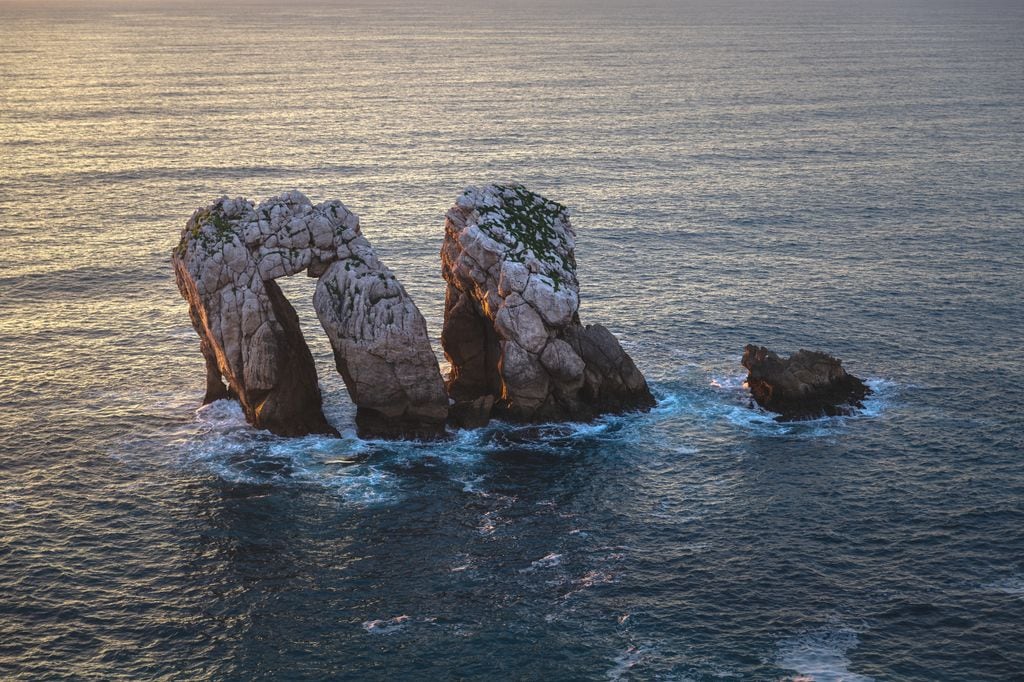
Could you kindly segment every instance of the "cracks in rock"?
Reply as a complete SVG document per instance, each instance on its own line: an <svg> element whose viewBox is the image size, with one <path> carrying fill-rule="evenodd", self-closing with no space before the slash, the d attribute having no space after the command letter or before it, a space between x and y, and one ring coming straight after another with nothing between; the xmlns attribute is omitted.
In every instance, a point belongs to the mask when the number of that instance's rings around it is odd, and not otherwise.
<svg viewBox="0 0 1024 682"><path fill-rule="evenodd" d="M338 310L317 310L337 355L342 340L349 337L358 350L338 366L359 361L359 354L371 349L387 365L387 345L430 350L425 324L410 324L410 319L421 315L392 274L378 260L360 232L358 218L336 200L315 206L299 192L289 192L256 205L244 199L222 198L193 214L171 254L180 291L188 302L193 325L199 335L207 372L207 398L216 399L232 393L240 400L250 423L284 435L333 431L324 418L315 366L299 327L297 315L274 280L316 268L320 287L329 289L322 298ZM435 402L446 410L447 399L434 355L415 355L424 362L421 375L376 377L396 387L408 380L421 387L433 381L436 386ZM443 430L443 417L416 414L416 405L406 410L416 418L416 433L423 435L432 419L436 430ZM339 259L344 259L352 292L328 276ZM333 325L343 326L353 319L355 335ZM409 395L404 386L396 395ZM229 380L225 389L220 377Z"/></svg>
<svg viewBox="0 0 1024 682"><path fill-rule="evenodd" d="M648 408L654 404L645 380L611 334L602 328L595 329L593 338L580 326L578 284L575 273L574 237L565 208L515 184L468 188L446 215L445 242L441 250L443 275L449 285L442 342L453 370L448 385L455 401L474 399L487 392L499 400L494 408L508 417L524 421L590 418L601 412ZM494 386L485 386L480 349L489 333L497 346ZM543 361L552 339L568 342L566 346ZM488 239L471 237L478 228ZM538 323L547 337L540 343ZM527 304L529 312L513 314Z"/></svg>

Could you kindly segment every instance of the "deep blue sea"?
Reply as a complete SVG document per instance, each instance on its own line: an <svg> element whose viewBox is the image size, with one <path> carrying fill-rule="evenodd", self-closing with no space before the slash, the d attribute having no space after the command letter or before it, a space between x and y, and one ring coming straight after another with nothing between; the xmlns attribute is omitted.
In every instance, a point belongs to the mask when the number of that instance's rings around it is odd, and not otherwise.
<svg viewBox="0 0 1024 682"><path fill-rule="evenodd" d="M0 680L441 680L1020 680L1024 671L1024 3L995 1L763 0L432 2L37 2L0 0ZM600 322L616 333L648 378L659 404L651 413L533 429L496 424L438 443L362 441L353 434L353 410L311 306L314 280L297 276L284 282L318 362L329 417L344 437L285 439L247 427L237 406L222 401L201 409L204 365L168 260L190 212L224 194L257 199L298 188L316 202L337 197L361 217L364 232L422 308L438 353L444 293L439 258L445 212L465 185L514 180L570 207L576 230L584 323ZM739 357L751 341L787 354L800 348L828 350L876 390L858 416L784 425L750 407Z"/></svg>

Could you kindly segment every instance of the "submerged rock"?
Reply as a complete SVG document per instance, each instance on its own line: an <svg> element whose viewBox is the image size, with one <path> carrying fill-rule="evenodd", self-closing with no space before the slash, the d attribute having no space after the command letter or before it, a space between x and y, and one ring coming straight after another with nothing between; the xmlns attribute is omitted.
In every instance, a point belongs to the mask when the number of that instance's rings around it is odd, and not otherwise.
<svg viewBox="0 0 1024 682"><path fill-rule="evenodd" d="M191 321L200 337L200 348L207 365L207 401L229 396L239 399L249 423L281 435L337 432L325 419L314 362L301 331L297 315L274 279L307 271L310 276L324 275L316 290L317 312L330 337L338 365L357 406L357 423L375 424L380 414L378 401L362 388L367 381L380 381L375 389L395 401L383 415L389 428L369 428L373 435L404 434L407 418L415 424L414 431L424 430L423 421L442 429L448 406L435 356L420 352L429 348L424 320L391 273L377 260L360 230L358 218L337 200L314 205L300 192L290 192L255 205L248 200L223 198L193 214L171 256L179 289L189 305ZM412 360L385 351L389 345L401 345ZM394 365L385 372L380 363ZM334 288L346 294L334 297Z"/></svg>
<svg viewBox="0 0 1024 682"><path fill-rule="evenodd" d="M764 347L746 345L741 363L748 371L747 383L755 401L767 410L778 413L780 422L850 414L854 409L863 407L862 401L872 390L860 379L847 373L841 366L841 361L824 353L801 349L784 360Z"/></svg>
<svg viewBox="0 0 1024 682"><path fill-rule="evenodd" d="M442 344L452 367L447 385L450 396L459 404L490 396L494 399L493 415L518 421L588 420L600 414L650 408L654 403L645 379L612 334L601 325L582 326L578 317L579 293L574 254L574 234L565 208L519 186L469 187L447 213L445 239L441 251L443 276L448 283Z"/></svg>

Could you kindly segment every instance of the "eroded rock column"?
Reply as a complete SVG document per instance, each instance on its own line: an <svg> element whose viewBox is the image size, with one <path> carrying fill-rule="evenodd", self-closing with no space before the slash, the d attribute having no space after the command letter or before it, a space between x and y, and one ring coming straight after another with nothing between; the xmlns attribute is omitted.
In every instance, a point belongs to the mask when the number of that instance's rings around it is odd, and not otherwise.
<svg viewBox="0 0 1024 682"><path fill-rule="evenodd" d="M582 326L578 317L579 293L574 254L575 237L565 208L519 186L469 187L447 213L445 239L441 250L443 275L448 284L442 344L452 367L446 387L457 404L453 414L465 412L478 415L478 408L468 409L467 404L480 405L492 398L495 415L518 421L588 420L600 414L650 408L655 402L642 375L611 333L599 325Z"/></svg>
<svg viewBox="0 0 1024 682"><path fill-rule="evenodd" d="M330 265L317 284L314 300L317 313L331 341L338 370L342 375L353 401L358 407L356 418L359 433L364 437L431 439L443 436L448 412L448 401L437 360L429 342L425 320L401 284L387 267L380 262L364 238L358 237L349 244L351 256Z"/></svg>

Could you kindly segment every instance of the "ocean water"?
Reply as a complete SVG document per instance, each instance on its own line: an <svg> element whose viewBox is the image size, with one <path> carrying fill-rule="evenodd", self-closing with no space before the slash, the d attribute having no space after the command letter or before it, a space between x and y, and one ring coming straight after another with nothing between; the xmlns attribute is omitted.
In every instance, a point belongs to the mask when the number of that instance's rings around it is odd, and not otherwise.
<svg viewBox="0 0 1024 682"><path fill-rule="evenodd" d="M1020 351L1024 326L1024 4L1007 2L807 1L484 3L0 2L0 679L256 679L1011 680L1024 676L1024 450ZM617 334L647 376L660 403L651 413L535 429L495 425L431 444L359 441L352 433L353 410L312 311L313 280L296 276L282 284L302 317L339 439L283 439L247 427L236 406L222 401L200 409L204 364L169 267L169 252L192 210L224 194L257 199L298 188L316 201L338 197L362 217L364 232L414 296L437 343L444 304L438 257L445 211L465 185L517 180L573 209L585 322L602 322ZM782 425L749 406L738 358L749 341L787 353L802 347L830 351L877 390L858 416Z"/></svg>

